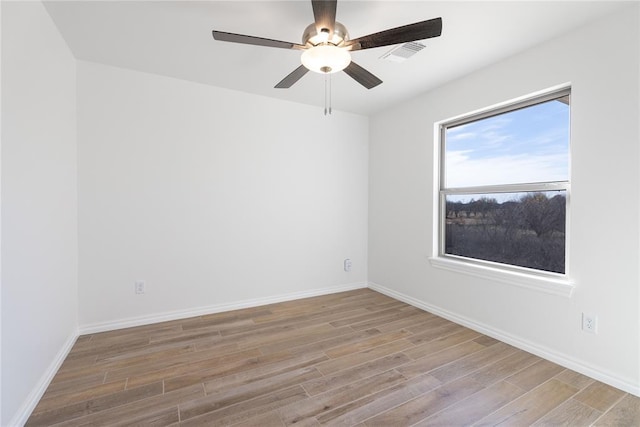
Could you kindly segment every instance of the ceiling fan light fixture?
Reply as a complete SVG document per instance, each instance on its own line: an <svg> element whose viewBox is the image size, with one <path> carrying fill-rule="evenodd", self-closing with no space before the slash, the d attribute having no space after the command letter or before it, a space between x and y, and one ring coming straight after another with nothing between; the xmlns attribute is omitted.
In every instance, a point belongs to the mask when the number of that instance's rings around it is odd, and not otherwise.
<svg viewBox="0 0 640 427"><path fill-rule="evenodd" d="M305 50L301 56L301 61L304 66L311 71L323 74L335 73L343 70L351 63L351 56L348 50L329 44L324 45L318 45Z"/></svg>

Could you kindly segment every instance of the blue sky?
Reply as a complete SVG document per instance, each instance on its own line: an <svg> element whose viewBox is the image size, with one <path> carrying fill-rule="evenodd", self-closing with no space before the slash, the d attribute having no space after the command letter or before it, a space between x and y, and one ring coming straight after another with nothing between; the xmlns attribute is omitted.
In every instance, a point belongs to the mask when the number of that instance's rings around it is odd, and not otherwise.
<svg viewBox="0 0 640 427"><path fill-rule="evenodd" d="M522 109L491 117L471 123L449 128L446 135L446 144L445 185L450 188L535 182L561 181L568 180L569 174L569 106L559 101L553 100Z"/></svg>

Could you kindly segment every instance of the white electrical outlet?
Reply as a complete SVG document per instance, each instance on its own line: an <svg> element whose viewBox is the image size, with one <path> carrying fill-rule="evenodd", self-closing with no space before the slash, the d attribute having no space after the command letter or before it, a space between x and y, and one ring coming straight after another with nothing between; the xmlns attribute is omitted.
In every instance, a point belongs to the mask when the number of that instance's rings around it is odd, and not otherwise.
<svg viewBox="0 0 640 427"><path fill-rule="evenodd" d="M344 262L344 271L346 272L350 272L352 268L352 263L350 259L345 259Z"/></svg>
<svg viewBox="0 0 640 427"><path fill-rule="evenodd" d="M135 294L142 295L140 294L145 294L145 282L143 281L135 281L134 284L134 290Z"/></svg>
<svg viewBox="0 0 640 427"><path fill-rule="evenodd" d="M586 332L596 334L597 332L597 316L592 314L583 313L582 316L582 330Z"/></svg>

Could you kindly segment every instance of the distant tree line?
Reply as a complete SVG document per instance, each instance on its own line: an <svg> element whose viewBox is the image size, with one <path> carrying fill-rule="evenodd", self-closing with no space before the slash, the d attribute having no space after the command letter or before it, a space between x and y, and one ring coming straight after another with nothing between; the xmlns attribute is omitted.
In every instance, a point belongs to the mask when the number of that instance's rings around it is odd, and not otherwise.
<svg viewBox="0 0 640 427"><path fill-rule="evenodd" d="M563 273L565 268L566 197L561 194L549 197L544 193L532 193L525 195L514 201L507 201L500 203L494 198L483 197L467 202L446 201L445 253L549 271Z"/></svg>

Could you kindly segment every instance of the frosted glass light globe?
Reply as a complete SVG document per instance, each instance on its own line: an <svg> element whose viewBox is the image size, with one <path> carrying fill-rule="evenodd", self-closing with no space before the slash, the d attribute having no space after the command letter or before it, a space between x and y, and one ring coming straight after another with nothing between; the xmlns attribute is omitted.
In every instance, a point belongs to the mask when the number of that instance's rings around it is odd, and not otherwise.
<svg viewBox="0 0 640 427"><path fill-rule="evenodd" d="M331 73L335 73L343 70L351 63L351 57L349 51L343 48L328 44L315 46L304 51L301 56L301 61L304 66L310 70L315 72L324 74Z"/></svg>

